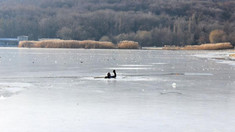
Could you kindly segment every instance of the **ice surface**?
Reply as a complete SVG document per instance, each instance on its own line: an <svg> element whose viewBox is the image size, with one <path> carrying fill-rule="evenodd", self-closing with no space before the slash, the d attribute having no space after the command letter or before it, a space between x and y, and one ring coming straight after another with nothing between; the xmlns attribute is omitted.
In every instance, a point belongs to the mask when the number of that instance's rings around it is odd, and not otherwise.
<svg viewBox="0 0 235 132"><path fill-rule="evenodd" d="M221 63L219 62L223 61L235 62L230 60L221 60L222 56L227 56L227 52L217 51L188 51L134 50L95 50L61 49L33 49L1 48L0 54L0 132L72 132L76 131L83 132L141 132L145 131L154 132L230 132L235 130L235 88L235 66ZM109 71L111 74L114 67L117 72L117 79L112 79L94 78L97 77L104 77Z"/></svg>
<svg viewBox="0 0 235 132"><path fill-rule="evenodd" d="M119 66L128 67L150 67L154 65L121 65Z"/></svg>
<svg viewBox="0 0 235 132"><path fill-rule="evenodd" d="M153 68L141 67L131 67L127 66L129 67L114 67L108 68L106 69L110 69L123 70L146 70L151 69Z"/></svg>
<svg viewBox="0 0 235 132"><path fill-rule="evenodd" d="M213 76L213 74L211 73L184 73L184 75L189 76Z"/></svg>
<svg viewBox="0 0 235 132"><path fill-rule="evenodd" d="M157 81L162 80L162 79L158 77L142 76L137 77L139 76L119 76L116 78L104 79L104 77L87 77L81 78L81 80L85 80L96 81L126 81L130 82L137 81Z"/></svg>
<svg viewBox="0 0 235 132"><path fill-rule="evenodd" d="M26 89L30 87L30 84L28 83L20 83L14 82L12 83L0 83L0 100L6 99L6 98L21 92Z"/></svg>
<svg viewBox="0 0 235 132"><path fill-rule="evenodd" d="M209 59L214 60L218 63L228 64L231 65L235 66L235 59L231 57L229 57L230 54L234 54L234 52L225 51L222 51L218 52L213 52L201 54L196 54L195 56L202 58L206 58Z"/></svg>

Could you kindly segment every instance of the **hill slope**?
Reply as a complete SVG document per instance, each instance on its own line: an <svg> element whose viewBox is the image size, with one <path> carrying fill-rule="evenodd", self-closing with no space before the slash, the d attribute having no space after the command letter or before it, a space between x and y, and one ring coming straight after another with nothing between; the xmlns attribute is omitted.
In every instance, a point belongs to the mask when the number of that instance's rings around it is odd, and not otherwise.
<svg viewBox="0 0 235 132"><path fill-rule="evenodd" d="M30 0L21 0L17 1L11 0L0 0L0 37L15 37L19 35L28 35L30 39L36 40L39 38L56 38L82 40L92 39L93 40L104 40L116 43L123 40L132 40L137 41L143 46L162 46L166 44L176 45L195 44L208 43L210 32L217 29L223 30L226 34L226 35L223 41L229 41L235 44L235 2L231 0L140 0L136 1L130 0L61 0L42 0L38 1Z"/></svg>

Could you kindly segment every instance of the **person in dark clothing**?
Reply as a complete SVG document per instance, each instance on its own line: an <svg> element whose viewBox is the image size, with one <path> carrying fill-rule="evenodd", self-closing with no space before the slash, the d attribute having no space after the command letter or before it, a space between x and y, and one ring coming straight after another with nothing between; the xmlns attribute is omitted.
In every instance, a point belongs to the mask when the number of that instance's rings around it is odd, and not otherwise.
<svg viewBox="0 0 235 132"><path fill-rule="evenodd" d="M114 75L110 77L112 78L116 78L116 72L117 71L113 70Z"/></svg>
<svg viewBox="0 0 235 132"><path fill-rule="evenodd" d="M104 77L106 78L111 78L111 75L108 71L107 76Z"/></svg>
<svg viewBox="0 0 235 132"><path fill-rule="evenodd" d="M113 70L114 75L112 77L111 75L108 71L107 76L105 76L106 80L108 77L108 79L112 78L116 78L117 74L116 76L116 72L117 71Z"/></svg>

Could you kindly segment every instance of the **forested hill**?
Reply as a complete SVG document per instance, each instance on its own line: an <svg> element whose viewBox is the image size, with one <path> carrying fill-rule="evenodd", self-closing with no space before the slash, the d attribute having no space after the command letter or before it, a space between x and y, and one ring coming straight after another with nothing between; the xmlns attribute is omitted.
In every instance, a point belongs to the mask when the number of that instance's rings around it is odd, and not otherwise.
<svg viewBox="0 0 235 132"><path fill-rule="evenodd" d="M221 37L218 41L229 41L235 43L235 0L37 0L0 0L0 38L7 37L15 37L21 35L28 35L29 39L36 40L39 38L56 38L82 40L98 40L111 41L116 43L122 40L132 40L137 41L143 46L162 46L168 44L175 45L198 44L206 43L210 42L209 37L210 33L214 30L218 32Z"/></svg>

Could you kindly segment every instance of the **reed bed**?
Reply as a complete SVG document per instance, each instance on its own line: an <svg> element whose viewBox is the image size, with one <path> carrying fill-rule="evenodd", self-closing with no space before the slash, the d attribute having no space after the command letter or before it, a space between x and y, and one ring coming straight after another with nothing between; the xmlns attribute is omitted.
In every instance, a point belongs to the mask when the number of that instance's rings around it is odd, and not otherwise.
<svg viewBox="0 0 235 132"><path fill-rule="evenodd" d="M70 40L44 40L42 41L21 41L18 46L19 47L37 48L77 48L94 49L112 49L117 47L111 42L100 41L86 40L82 41Z"/></svg>
<svg viewBox="0 0 235 132"><path fill-rule="evenodd" d="M117 47L120 49L139 49L140 47L139 43L138 42L130 41L122 41L118 43Z"/></svg>
<svg viewBox="0 0 235 132"><path fill-rule="evenodd" d="M166 50L216 50L229 49L233 48L232 44L228 42L224 42L226 43L220 43L210 44L194 45L187 45L183 47L175 46L164 46L163 49Z"/></svg>
<svg viewBox="0 0 235 132"><path fill-rule="evenodd" d="M228 56L235 59L235 54L231 54Z"/></svg>

